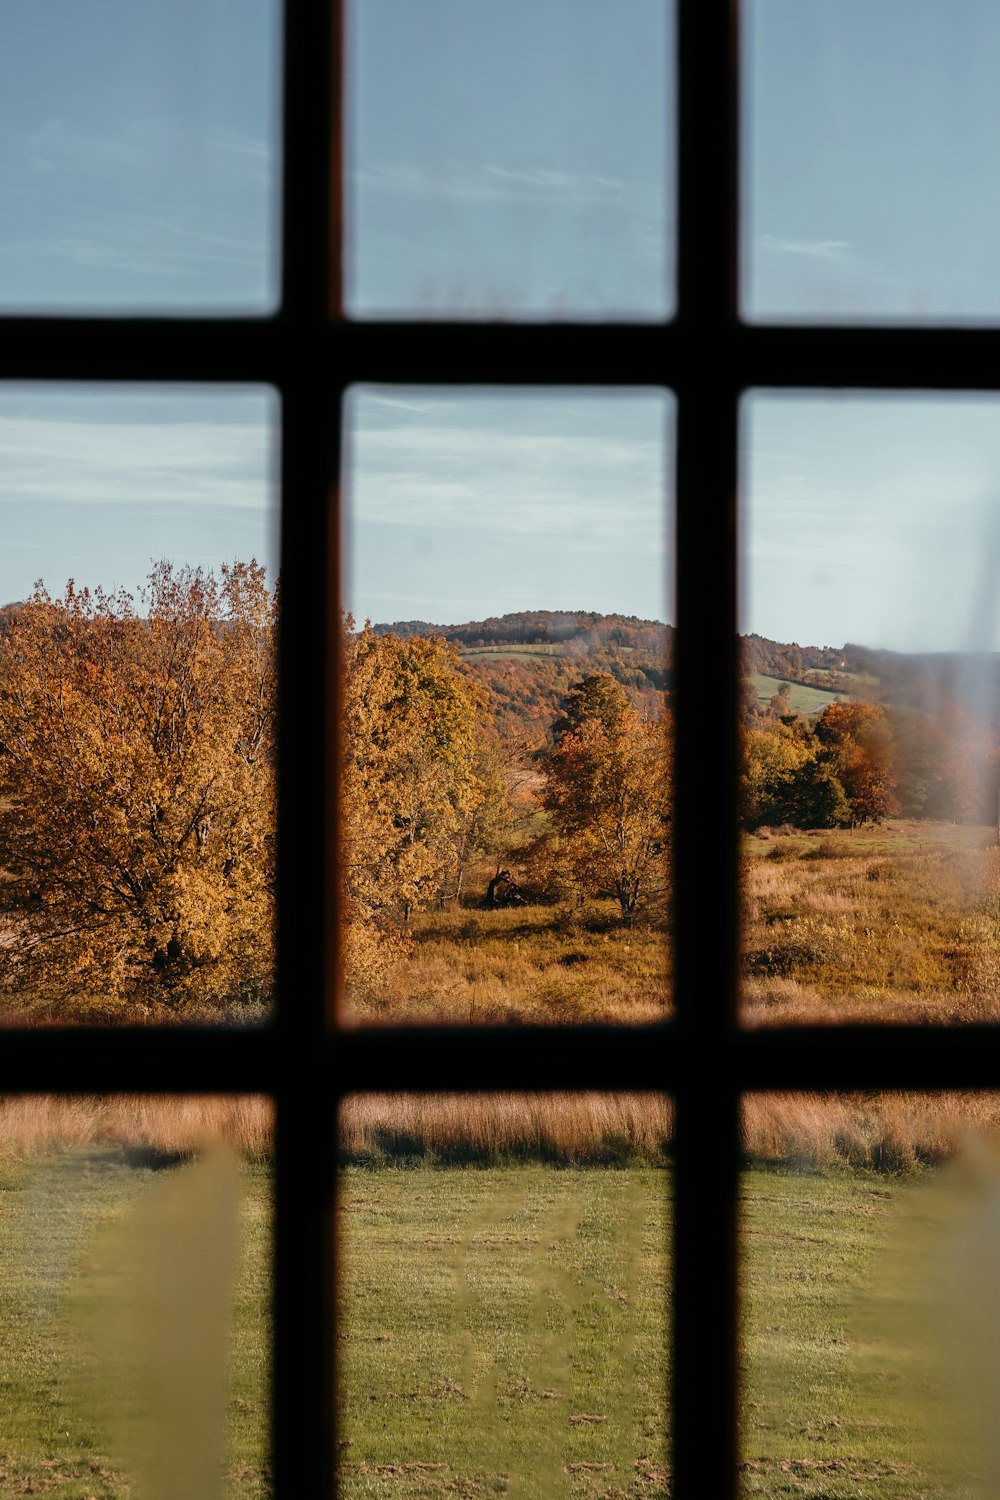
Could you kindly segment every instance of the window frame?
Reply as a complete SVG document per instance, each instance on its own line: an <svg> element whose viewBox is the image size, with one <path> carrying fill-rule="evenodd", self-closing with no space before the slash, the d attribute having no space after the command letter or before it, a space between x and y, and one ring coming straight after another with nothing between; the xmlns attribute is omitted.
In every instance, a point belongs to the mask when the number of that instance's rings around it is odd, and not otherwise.
<svg viewBox="0 0 1000 1500"><path fill-rule="evenodd" d="M738 953L736 529L740 397L749 389L1000 390L1000 329L745 326L738 319L738 6L730 0L678 0L678 290L676 318L659 326L352 322L329 314L339 304L342 20L336 0L284 0L282 305L271 318L0 317L0 378L7 380L266 383L281 395L282 463L277 1001L273 1023L254 1032L82 1028L5 1032L0 1092L91 1092L265 1092L277 1108L273 1398L274 1484L281 1500L332 1493L336 1466L333 1200L338 1102L345 1093L375 1090L652 1089L672 1093L676 1107L673 1237L672 1467L677 1500L737 1493L739 1099L747 1090L995 1087L999 1031L994 1026L838 1026L740 1031L736 1010ZM660 1025L347 1030L332 1021L327 998L335 951L335 744L340 416L345 390L361 383L445 385L663 386L676 394L677 477L675 1017Z"/></svg>

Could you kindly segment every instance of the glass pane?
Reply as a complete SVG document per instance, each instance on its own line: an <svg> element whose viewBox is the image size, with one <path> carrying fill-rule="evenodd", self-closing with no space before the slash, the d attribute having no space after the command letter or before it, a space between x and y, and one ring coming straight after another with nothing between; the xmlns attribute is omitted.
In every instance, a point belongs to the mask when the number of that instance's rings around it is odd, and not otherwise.
<svg viewBox="0 0 1000 1500"><path fill-rule="evenodd" d="M552 393L359 388L348 395L346 426L350 528L346 541L344 883L347 1018L364 1021L651 1020L663 1016L667 1002L671 797L669 746L672 567L670 400L665 392Z"/></svg>
<svg viewBox="0 0 1000 1500"><path fill-rule="evenodd" d="M1000 785L1000 618L996 585L999 529L995 479L1000 469L1000 403L994 398L888 397L811 393L801 396L754 394L745 405L742 641L745 671L743 787L746 1017L751 1023L836 1020L947 1021L995 1019L1000 1011L998 792Z"/></svg>
<svg viewBox="0 0 1000 1500"><path fill-rule="evenodd" d="M262 1098L30 1097L0 1100L0 1260L3 1269L2 1326L4 1377L0 1400L3 1488L8 1495L52 1492L111 1500L122 1495L220 1497L270 1494L268 1390L270 1358L271 1108Z"/></svg>
<svg viewBox="0 0 1000 1500"><path fill-rule="evenodd" d="M896 1500L965 1500L995 1494L1000 1471L995 1419L997 1382L996 1199L1000 1170L997 1142L1000 1102L996 1095L883 1094L860 1096L763 1095L744 1099L744 1132L748 1165L742 1180L743 1350L742 1491L748 1495L891 1495Z"/></svg>
<svg viewBox="0 0 1000 1500"><path fill-rule="evenodd" d="M347 5L346 140L346 309L349 315L482 319L661 319L673 310L673 3L635 0L624 11L593 0L513 0L501 7L432 0L415 7L384 0L355 0Z"/></svg>
<svg viewBox="0 0 1000 1500"><path fill-rule="evenodd" d="M341 1167L338 1196L339 1282L339 1487L340 1496L497 1492L530 1496L668 1493L666 1426L669 1190L664 1151L671 1124L666 1101L653 1095L577 1095L357 1096L341 1109Z"/></svg>
<svg viewBox="0 0 1000 1500"><path fill-rule="evenodd" d="M0 96L5 101L0 131L0 165L4 210L0 236L0 308L13 311L272 312L278 299L280 0L104 0L98 5L10 0L4 7L4 44L0 52Z"/></svg>
<svg viewBox="0 0 1000 1500"><path fill-rule="evenodd" d="M276 514L276 397L264 388L65 387L0 386L0 448L6 459L0 490L0 516L5 542L0 558L0 757L0 1022L260 1021L271 1003L273 952Z"/></svg>
<svg viewBox="0 0 1000 1500"><path fill-rule="evenodd" d="M803 4L796 0L751 0L743 8L743 305L750 319L829 321L996 321L1000 311L997 247L1000 230L1000 198L994 188L1000 121L994 64L1000 33L1000 15L989 0L969 0L957 9L929 0L886 0L875 6L856 0Z"/></svg>

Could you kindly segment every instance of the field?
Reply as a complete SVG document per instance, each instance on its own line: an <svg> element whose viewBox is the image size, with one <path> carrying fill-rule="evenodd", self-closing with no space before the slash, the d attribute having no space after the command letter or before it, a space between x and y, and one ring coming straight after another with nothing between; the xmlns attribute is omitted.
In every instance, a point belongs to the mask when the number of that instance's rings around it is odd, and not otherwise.
<svg viewBox="0 0 1000 1500"><path fill-rule="evenodd" d="M996 1018L1000 1012L1000 855L994 828L897 819L852 830L763 830L744 839L744 1014L749 1024L836 1021L957 1021ZM574 909L539 903L490 912L481 904L482 877L471 883L467 904L419 913L413 917L411 952L396 964L379 1000L347 1016L371 1023L456 1021L574 1023L602 1020L644 1024L667 1015L670 956L669 936L651 922L623 929L612 902L591 900Z"/></svg>
<svg viewBox="0 0 1000 1500"><path fill-rule="evenodd" d="M187 1152L207 1127L228 1119L229 1135L255 1120L257 1157L244 1157L238 1170L238 1242L225 1394L226 1433L222 1491L229 1500L269 1494L267 1405L270 1289L271 1172L264 1154L266 1109L260 1100L229 1105L185 1100L177 1111L161 1101L19 1100L0 1105L0 1346L3 1351L3 1381L0 1386L0 1496L51 1493L63 1500L123 1500L136 1494L125 1455L145 1450L141 1417L121 1428L124 1407L151 1372L169 1371L169 1339L160 1335L160 1364L149 1303L143 1301L150 1280L165 1287L183 1260L169 1236L179 1213L198 1236L198 1200L186 1198L186 1166L178 1166L178 1152ZM197 1448L192 1423L180 1434L169 1402L156 1436L176 1473L178 1444L190 1455ZM187 1370L179 1385L199 1392L198 1371ZM128 1270L136 1253L146 1273L137 1283ZM183 1307L173 1309L172 1332L184 1323ZM154 1244L132 1235L143 1226L154 1233ZM193 1286L205 1276L201 1262Z"/></svg>
<svg viewBox="0 0 1000 1500"><path fill-rule="evenodd" d="M669 1173L653 1167L568 1169L528 1166L347 1168L341 1182L341 1496L521 1495L612 1496L669 1495L669 1458L655 1434L667 1377L669 1329L661 1314L669 1230ZM879 1300L865 1295L909 1224L910 1206L928 1185L869 1172L798 1172L787 1168L746 1172L743 1191L745 1309L743 1467L744 1493L771 1496L881 1496L911 1500L971 1493L950 1480L924 1426L935 1372L880 1339Z"/></svg>
<svg viewBox="0 0 1000 1500"><path fill-rule="evenodd" d="M845 694L794 682L789 682L790 693L788 701L789 709L805 717L818 713L829 703L835 701L845 701ZM767 705L777 693L784 680L769 675L757 673L748 678L758 701Z"/></svg>
<svg viewBox="0 0 1000 1500"><path fill-rule="evenodd" d="M341 1296L340 1388L342 1393L340 1496L521 1495L668 1493L661 1424L666 1384L666 1181L663 1169L557 1169L536 1164L510 1167L346 1169L340 1191Z"/></svg>
<svg viewBox="0 0 1000 1500"><path fill-rule="evenodd" d="M396 966L381 997L348 1017L372 1023L476 1022L536 1021L551 1024L606 1020L639 1023L663 1018L670 949L666 935L653 926L621 927L614 902L591 901L575 911L542 904L488 911L473 896L470 904L414 914L411 953Z"/></svg>
<svg viewBox="0 0 1000 1500"><path fill-rule="evenodd" d="M564 646L558 643L546 643L542 644L520 646L514 645L462 649L460 654L463 659L473 660L486 658L503 659L517 659L527 657L544 657L563 656L567 654Z"/></svg>
<svg viewBox="0 0 1000 1500"><path fill-rule="evenodd" d="M670 1493L665 1393L669 1376L670 1106L651 1095L553 1094L533 1096L355 1096L342 1110L338 1218L339 1495L352 1497L489 1496L653 1497ZM946 1405L943 1352L918 1308L941 1305L981 1386L992 1389L996 1191L1000 1166L983 1146L960 1174L943 1167L968 1128L998 1133L1000 1099L991 1095L812 1096L756 1096L743 1115L747 1168L743 1180L744 1403L742 1476L746 1495L948 1500L979 1493L958 1484L933 1433L958 1430L956 1413ZM184 1161L206 1129L222 1130L240 1150L240 1247L225 1399L228 1433L223 1485L228 1499L268 1495L267 1400L270 1209L269 1116L264 1101L32 1099L0 1103L0 1335L5 1353L0 1398L0 1497L50 1492L69 1500L127 1500L139 1494L87 1373L96 1352L93 1289L114 1286L123 1229L137 1221L167 1229L191 1169ZM984 1346L979 1360L958 1300L926 1272L935 1245L950 1245ZM948 1206L957 1227L949 1242L925 1237L949 1227ZM105 1373L98 1386L106 1399L123 1388ZM908 1349L893 1340L903 1323L916 1338Z"/></svg>
<svg viewBox="0 0 1000 1500"><path fill-rule="evenodd" d="M745 1006L750 1024L833 1021L967 1021L995 1019L1000 1012L1000 856L995 829L893 819L886 824L849 830L759 835L746 840L744 875Z"/></svg>

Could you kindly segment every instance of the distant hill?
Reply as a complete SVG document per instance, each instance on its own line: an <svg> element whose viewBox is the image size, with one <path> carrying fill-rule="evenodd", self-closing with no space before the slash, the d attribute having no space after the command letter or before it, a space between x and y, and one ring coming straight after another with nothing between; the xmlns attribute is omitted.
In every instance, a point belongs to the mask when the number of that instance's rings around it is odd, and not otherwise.
<svg viewBox="0 0 1000 1500"><path fill-rule="evenodd" d="M658 621L586 611L531 610L452 625L415 620L376 624L373 629L382 634L441 636L459 648L463 669L491 692L498 726L512 737L538 744L547 739L568 690L584 673L606 671L622 683L634 703L652 717L661 713L672 692L673 627ZM753 634L740 638L749 704L766 703L784 681L793 687L788 706L805 715L813 714L838 697L866 698L932 715L951 703L1000 725L1000 654L899 653L847 643L834 647L780 642Z"/></svg>
<svg viewBox="0 0 1000 1500"><path fill-rule="evenodd" d="M438 625L424 621L401 621L372 626L380 634L440 636L458 646L463 669L489 691L498 728L511 739L538 745L547 739L567 693L584 673L609 672L623 685L632 701L652 718L661 714L670 692L673 630L669 625L632 616L541 610L520 612L456 625Z"/></svg>

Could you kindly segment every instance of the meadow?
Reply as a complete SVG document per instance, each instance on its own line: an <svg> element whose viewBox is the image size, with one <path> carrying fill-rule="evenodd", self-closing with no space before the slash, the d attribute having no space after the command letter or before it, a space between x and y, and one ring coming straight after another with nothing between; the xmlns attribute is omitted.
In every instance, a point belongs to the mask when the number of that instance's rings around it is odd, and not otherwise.
<svg viewBox="0 0 1000 1500"><path fill-rule="evenodd" d="M348 1098L341 1111L338 1240L339 1491L341 1497L467 1495L657 1496L671 1493L668 1422L671 1108L661 1096L556 1093L545 1095L371 1095ZM964 1094L820 1097L759 1095L745 1102L742 1199L744 1316L742 1477L745 1494L950 1500L966 1494L930 1434L942 1421L940 1369L887 1344L878 1299L902 1286L900 1246L913 1246L914 1205L931 1203L968 1131L1000 1134L1000 1097ZM0 1100L0 1323L5 1358L0 1400L0 1496L53 1492L70 1500L122 1500L140 1494L101 1414L87 1404L88 1346L79 1321L80 1294L100 1270L109 1233L187 1173L209 1134L225 1135L240 1158L240 1239L226 1388L227 1449L222 1476L226 1497L268 1495L267 1406L271 1117L264 1100L102 1098ZM993 1204L1000 1168L984 1157L982 1201Z"/></svg>
<svg viewBox="0 0 1000 1500"><path fill-rule="evenodd" d="M896 819L849 830L759 830L743 838L743 1015L748 1025L857 1021L972 1021L996 1018L1000 1011L1000 854L995 829L938 822ZM487 910L483 900L489 872L485 867L471 877L463 902L413 914L408 954L396 961L378 1000L348 1008L347 1019L368 1024L531 1021L551 1024L608 1020L624 1024L650 1023L669 1015L670 940L661 919L648 918L624 928L614 902L591 899L574 905L536 902L500 910Z"/></svg>
<svg viewBox="0 0 1000 1500"><path fill-rule="evenodd" d="M995 1019L1000 1012L1000 854L995 829L910 820L894 820L845 831L761 831L744 842L744 1014L749 1025L837 1021L971 1021Z"/></svg>
<svg viewBox="0 0 1000 1500"><path fill-rule="evenodd" d="M764 673L754 673L748 679L756 699L760 703L766 705L777 695L783 684L789 687L788 706L789 710L805 717L818 713L830 701L845 701L845 694L796 682L790 682Z"/></svg>
<svg viewBox="0 0 1000 1500"><path fill-rule="evenodd" d="M410 930L412 945L407 956L397 962L377 999L349 1006L346 1019L370 1024L475 1023L534 1022L552 1024L609 1021L637 1024L663 1019L668 1010L669 936L653 923L623 929L615 902L592 900L570 907L542 903L490 910L482 904L485 880L481 872L464 903L413 914Z"/></svg>
<svg viewBox="0 0 1000 1500"><path fill-rule="evenodd" d="M136 1312L135 1328L147 1327L148 1306L130 1301L129 1226L145 1223L159 1230L184 1206L185 1173L207 1134L222 1133L239 1153L237 1242L224 1392L225 1432L222 1491L231 1500L270 1494L268 1399L271 1205L270 1113L264 1100L146 1099L29 1098L0 1101L0 1343L3 1349L3 1379L0 1388L0 1496L52 1493L64 1500L125 1500L140 1493L130 1462L137 1428L123 1438L122 1405L135 1388L131 1376L150 1360L131 1345L123 1324L121 1343L105 1344L117 1308ZM178 1436L167 1425L160 1434L160 1443L196 1442L193 1431ZM171 1268L157 1262L155 1251L150 1263L167 1279ZM183 1192L163 1201L165 1187ZM188 1371L187 1382L197 1385L197 1371Z"/></svg>

